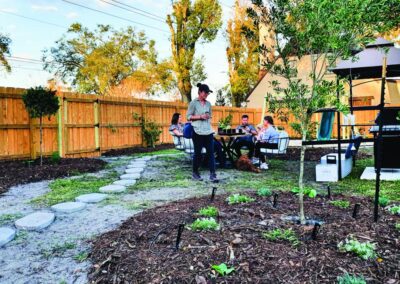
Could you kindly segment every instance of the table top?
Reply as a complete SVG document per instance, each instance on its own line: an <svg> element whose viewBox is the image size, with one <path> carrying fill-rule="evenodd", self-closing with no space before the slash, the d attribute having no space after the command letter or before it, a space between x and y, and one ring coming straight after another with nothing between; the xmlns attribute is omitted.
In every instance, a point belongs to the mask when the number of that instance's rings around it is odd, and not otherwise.
<svg viewBox="0 0 400 284"><path fill-rule="evenodd" d="M236 133L234 134L215 134L215 136L214 137L218 139L219 138L230 137L235 138L242 137L247 135L246 133L238 134L240 133Z"/></svg>

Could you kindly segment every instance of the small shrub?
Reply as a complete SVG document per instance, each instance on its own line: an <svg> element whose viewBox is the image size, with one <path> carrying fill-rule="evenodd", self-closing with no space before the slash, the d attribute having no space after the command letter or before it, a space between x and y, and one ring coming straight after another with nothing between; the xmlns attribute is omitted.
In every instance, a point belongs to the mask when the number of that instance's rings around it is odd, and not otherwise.
<svg viewBox="0 0 400 284"><path fill-rule="evenodd" d="M233 204L246 203L255 201L255 199L245 195L235 194L234 194L228 197L228 204L232 205Z"/></svg>
<svg viewBox="0 0 400 284"><path fill-rule="evenodd" d="M209 218L204 218L196 219L190 226L191 229L195 231L200 230L217 230L219 229L219 225L215 219L211 217Z"/></svg>
<svg viewBox="0 0 400 284"><path fill-rule="evenodd" d="M224 276L225 276L233 272L234 272L235 269L233 267L229 268L225 263L221 263L220 265L212 265L212 269L216 271L219 275Z"/></svg>
<svg viewBox="0 0 400 284"><path fill-rule="evenodd" d="M272 195L272 191L268 188L261 188L257 191L257 195L260 196L267 197Z"/></svg>
<svg viewBox="0 0 400 284"><path fill-rule="evenodd" d="M361 258L365 260L373 259L377 257L375 250L375 244L368 242L366 242L362 243L355 239L347 239L343 242L340 242L338 245L339 251L344 252L352 252L354 253Z"/></svg>
<svg viewBox="0 0 400 284"><path fill-rule="evenodd" d="M383 196L381 198L380 196L378 202L381 207L386 207L389 203L390 202L389 199Z"/></svg>
<svg viewBox="0 0 400 284"><path fill-rule="evenodd" d="M141 127L142 137L143 140L149 148L150 147L155 148L155 144L159 141L161 133L162 133L162 126L153 121L149 120L144 116L141 116L134 112L133 116L135 120L139 122L139 126Z"/></svg>
<svg viewBox="0 0 400 284"><path fill-rule="evenodd" d="M300 242L297 236L293 230L291 229L285 229L285 230L277 228L278 229L271 230L263 233L263 237L271 241L276 241L281 240L290 242L293 246L297 246L301 243Z"/></svg>
<svg viewBox="0 0 400 284"><path fill-rule="evenodd" d="M389 207L389 212L392 214L396 215L400 215L400 205L396 206L394 206L390 208Z"/></svg>
<svg viewBox="0 0 400 284"><path fill-rule="evenodd" d="M51 161L51 163L56 164L57 164L61 161L61 157L59 153L60 152L53 152L50 159Z"/></svg>
<svg viewBox="0 0 400 284"><path fill-rule="evenodd" d="M212 206L209 206L205 208L201 208L199 211L199 214L206 217L216 217L218 214L218 210L217 208Z"/></svg>
<svg viewBox="0 0 400 284"><path fill-rule="evenodd" d="M350 275L347 273L342 276L340 276L337 278L338 282L338 284L366 284L366 282L363 276L356 276Z"/></svg>
<svg viewBox="0 0 400 284"><path fill-rule="evenodd" d="M310 198L315 198L317 195L317 191L314 189L310 187L305 187L304 186L303 191L304 196L308 196ZM295 187L292 189L292 193L298 194L300 192L300 188L299 187Z"/></svg>
<svg viewBox="0 0 400 284"><path fill-rule="evenodd" d="M350 205L350 202L346 200L332 200L334 201L330 201L330 205L331 204L334 206L345 209L346 207L347 209Z"/></svg>

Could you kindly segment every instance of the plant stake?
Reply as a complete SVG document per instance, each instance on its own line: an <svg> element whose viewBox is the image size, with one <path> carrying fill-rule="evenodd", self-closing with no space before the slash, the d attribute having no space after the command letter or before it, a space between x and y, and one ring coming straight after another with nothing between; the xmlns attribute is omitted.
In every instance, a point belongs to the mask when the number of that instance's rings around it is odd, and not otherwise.
<svg viewBox="0 0 400 284"><path fill-rule="evenodd" d="M176 242L175 249L178 250L179 250L180 240L181 242L181 236L184 229L185 224L179 224L178 226L178 230Z"/></svg>
<svg viewBox="0 0 400 284"><path fill-rule="evenodd" d="M331 189L329 184L327 187L327 194L328 192L327 197L329 199L331 199Z"/></svg>
<svg viewBox="0 0 400 284"><path fill-rule="evenodd" d="M278 195L276 192L273 197L273 207L276 208L277 204Z"/></svg>
<svg viewBox="0 0 400 284"><path fill-rule="evenodd" d="M355 218L357 218L358 213L360 206L359 202L358 204L357 202L354 206L352 217Z"/></svg>
<svg viewBox="0 0 400 284"><path fill-rule="evenodd" d="M213 202L214 200L217 188L218 187L214 187L213 186L212 191L210 199L210 202Z"/></svg>
<svg viewBox="0 0 400 284"><path fill-rule="evenodd" d="M311 236L312 241L313 240L316 240L317 239L317 235L319 231L320 227L320 224L319 223L315 223L313 229Z"/></svg>

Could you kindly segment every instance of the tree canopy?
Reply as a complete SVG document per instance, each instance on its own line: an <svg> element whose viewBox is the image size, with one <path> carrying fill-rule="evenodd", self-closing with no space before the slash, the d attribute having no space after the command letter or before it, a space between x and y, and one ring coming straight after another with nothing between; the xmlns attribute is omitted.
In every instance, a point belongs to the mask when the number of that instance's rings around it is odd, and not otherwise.
<svg viewBox="0 0 400 284"><path fill-rule="evenodd" d="M5 56L10 55L10 49L11 39L5 35L4 35L0 33L0 65L2 65L8 73L9 72L11 71L11 67L8 62Z"/></svg>
<svg viewBox="0 0 400 284"><path fill-rule="evenodd" d="M159 62L154 41L148 40L143 32L137 32L130 27L118 31L107 25L98 25L94 32L77 23L71 25L66 34L56 42L56 46L44 51L43 59L45 69L66 81L70 81L78 91L86 93L93 93L106 96L112 87L119 85L124 79L140 80L143 90L147 92L155 91L159 89L165 90L171 87L171 72L166 61Z"/></svg>
<svg viewBox="0 0 400 284"><path fill-rule="evenodd" d="M170 29L171 35L171 47L172 51L173 67L177 81L178 87L184 102L191 102L191 95L192 83L197 83L192 81L193 72L199 74L198 69L201 65L195 61L195 49L198 42L206 43L214 40L222 24L221 18L222 10L218 0L195 0L192 4L192 0L179 0L173 3L173 13L167 16L167 23Z"/></svg>

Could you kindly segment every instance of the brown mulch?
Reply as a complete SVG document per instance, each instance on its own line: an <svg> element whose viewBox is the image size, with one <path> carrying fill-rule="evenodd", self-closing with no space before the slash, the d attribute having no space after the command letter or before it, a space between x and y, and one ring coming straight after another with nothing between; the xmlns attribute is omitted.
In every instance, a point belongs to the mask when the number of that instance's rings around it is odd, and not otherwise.
<svg viewBox="0 0 400 284"><path fill-rule="evenodd" d="M313 148L309 147L311 148L307 148L305 158L306 161L318 161L320 160L322 156L332 153L336 153L338 151L334 148ZM289 160L295 160L299 161L300 157L300 147L288 147L287 149L287 153L283 155L274 155L273 157L274 159ZM363 159L372 157L372 155L364 152L359 151L357 154L356 159Z"/></svg>
<svg viewBox="0 0 400 284"><path fill-rule="evenodd" d="M51 179L70 176L75 174L82 173L95 172L103 169L107 163L99 159L87 158L81 158L77 159L61 159L58 163L54 162L50 159L44 159L41 167L39 159L34 161L0 161L0 194L4 193L11 187L17 185Z"/></svg>
<svg viewBox="0 0 400 284"><path fill-rule="evenodd" d="M161 150L172 149L175 147L174 144L159 144L161 145L156 145L155 148L147 147L134 147L121 149L111 150L107 152L103 153L103 156L114 156L129 155L141 153L147 153Z"/></svg>
<svg viewBox="0 0 400 284"><path fill-rule="evenodd" d="M183 230L181 246L178 251L174 250L178 224L184 222L188 224L193 221L199 208L209 205L209 197L185 200L148 210L126 221L117 229L99 236L93 243L93 250L90 256L94 264L90 272L90 283L277 283L335 283L337 277L347 272L351 274L362 274L369 283L400 283L400 249L399 232L395 231L394 224L400 221L400 217L383 212L378 223L372 222L372 201L366 198L339 196L334 196L335 199L348 199L353 205L347 209L340 209L330 204L326 198L320 197L305 200L306 215L324 222L315 241L310 239L312 226L301 226L280 219L284 216L297 214L297 197L290 193L280 192L277 208L272 208L270 197L258 197L256 202L239 205L227 205L226 195L217 196L213 204L221 211L219 219L221 227L220 231L195 232L188 229ZM338 252L337 244L351 235L361 242L371 241L376 244L379 259L365 261L351 253ZM302 241L297 248L284 241L268 241L262 237L262 232L276 228L292 228ZM216 276L210 265L223 263L235 268L235 272L225 277ZM357 219L352 218L352 208L354 203L360 203L361 207Z"/></svg>

